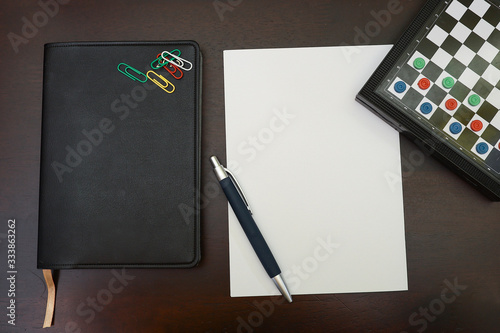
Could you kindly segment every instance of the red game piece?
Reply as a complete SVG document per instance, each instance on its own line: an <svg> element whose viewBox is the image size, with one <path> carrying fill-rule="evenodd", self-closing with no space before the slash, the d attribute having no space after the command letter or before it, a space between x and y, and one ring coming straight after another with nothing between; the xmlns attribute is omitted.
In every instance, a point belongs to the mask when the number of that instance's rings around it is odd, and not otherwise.
<svg viewBox="0 0 500 333"><path fill-rule="evenodd" d="M481 130L483 127L483 125L481 121L479 120L474 120L470 125L470 126L472 130L477 132Z"/></svg>
<svg viewBox="0 0 500 333"><path fill-rule="evenodd" d="M445 105L447 109L451 111L452 110L456 109L458 105L457 101L454 99L450 99L446 101Z"/></svg>
<svg viewBox="0 0 500 333"><path fill-rule="evenodd" d="M422 78L418 83L419 88L425 90L429 88L430 86L430 80L426 78Z"/></svg>

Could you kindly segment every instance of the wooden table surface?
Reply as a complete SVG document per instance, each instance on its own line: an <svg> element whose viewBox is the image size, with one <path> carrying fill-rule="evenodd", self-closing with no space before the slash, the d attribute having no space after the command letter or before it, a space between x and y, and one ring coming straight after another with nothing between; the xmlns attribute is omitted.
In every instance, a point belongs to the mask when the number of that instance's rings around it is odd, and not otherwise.
<svg viewBox="0 0 500 333"><path fill-rule="evenodd" d="M390 292L295 296L293 304L281 304L278 297L231 298L229 292L229 274L227 202L222 195L205 197L201 214L202 236L202 262L194 269L150 269L126 270L122 288L109 299L104 296L114 275L112 269L66 270L57 273L57 299L54 325L49 332L500 332L500 203L491 202L471 186L405 138L401 138L408 277L408 292ZM322 0L256 1L246 0L186 1L78 0L3 1L0 17L0 244L2 268L0 290L0 332L40 332L45 311L46 292L41 271L36 268L36 258L43 45L49 42L76 41L149 40L197 40L204 55L202 149L202 191L212 180L208 157L215 154L225 161L224 109L222 51L227 49L323 46L394 43L424 4L422 0L380 0L332 1ZM9 218L16 221L17 268L16 285L16 326L7 323L7 226ZM298 69L315 71L305 63L298 64Z"/></svg>

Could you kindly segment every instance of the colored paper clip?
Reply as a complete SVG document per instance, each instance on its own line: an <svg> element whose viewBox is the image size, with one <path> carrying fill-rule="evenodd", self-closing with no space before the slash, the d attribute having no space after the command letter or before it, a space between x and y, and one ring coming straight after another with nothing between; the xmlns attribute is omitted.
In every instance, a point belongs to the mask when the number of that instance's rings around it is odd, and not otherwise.
<svg viewBox="0 0 500 333"><path fill-rule="evenodd" d="M172 63L170 63L164 66L165 70L171 74L174 78L178 80L182 78L183 76L183 71L178 67ZM168 68L171 67L175 70L172 71ZM178 76L175 75L176 72L179 72Z"/></svg>
<svg viewBox="0 0 500 333"><path fill-rule="evenodd" d="M173 93L175 90L175 86L163 76L156 73L150 70L150 71L147 72L147 77L166 92L169 93ZM151 73L151 75L153 74L162 80L165 84L160 83L159 81L154 78L150 76ZM172 88L170 91L166 89L168 86L172 86Z"/></svg>
<svg viewBox="0 0 500 333"><path fill-rule="evenodd" d="M129 65L124 63L120 63L117 67L118 71L125 75L131 79L135 81L138 81L144 83L147 81L147 76L141 72ZM144 76L145 78L146 79L142 80L131 73L128 72L128 68L129 69L136 73L136 74ZM124 70L121 70L120 67L122 65L126 66Z"/></svg>
<svg viewBox="0 0 500 333"><path fill-rule="evenodd" d="M166 58L165 53L169 56L172 57L178 61L176 65L178 67L186 71L190 71L193 67L192 63L185 59L179 57L167 51L163 51L161 55L163 59L169 62L169 63L173 63L173 61ZM185 67L184 65L185 63L189 64L189 67Z"/></svg>
<svg viewBox="0 0 500 333"><path fill-rule="evenodd" d="M162 63L167 64L163 66L164 69L171 74L174 78L178 80L182 78L183 77L183 73L177 66L172 63L167 63L169 62L165 61ZM157 58L164 59L162 58L161 58L161 54L158 54ZM168 68L171 67L175 70L172 71ZM176 76L175 73L178 72L180 73ZM159 61L158 63L160 63Z"/></svg>
<svg viewBox="0 0 500 333"><path fill-rule="evenodd" d="M155 60L152 61L150 65L152 69L158 69L166 65L167 64L167 60L165 60L161 57L161 53L160 53ZM171 53L178 52L178 56L182 55L181 54L181 52L179 49L175 49L171 51ZM155 63L159 63L158 64L156 67ZM173 60L174 58L170 59Z"/></svg>

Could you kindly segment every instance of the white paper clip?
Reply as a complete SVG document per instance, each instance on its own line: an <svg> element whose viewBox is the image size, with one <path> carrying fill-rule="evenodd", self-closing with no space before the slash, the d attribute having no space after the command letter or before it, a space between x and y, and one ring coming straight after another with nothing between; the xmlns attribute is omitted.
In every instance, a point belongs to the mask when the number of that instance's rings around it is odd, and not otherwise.
<svg viewBox="0 0 500 333"><path fill-rule="evenodd" d="M173 63L178 67L186 71L190 71L193 67L192 63L187 60L173 54L167 51L163 51L161 55L161 56L164 60L170 62L168 63ZM165 57L167 56L173 58L177 60L175 63L171 60ZM184 67L185 63L189 64L189 67Z"/></svg>

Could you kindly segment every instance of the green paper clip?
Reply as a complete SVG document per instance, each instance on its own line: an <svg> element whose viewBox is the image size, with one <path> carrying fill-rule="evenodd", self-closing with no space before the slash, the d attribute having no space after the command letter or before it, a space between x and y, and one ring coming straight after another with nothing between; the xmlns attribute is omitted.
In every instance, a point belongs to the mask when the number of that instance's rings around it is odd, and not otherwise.
<svg viewBox="0 0 500 333"><path fill-rule="evenodd" d="M117 67L117 70L131 79L135 81L138 81L144 83L148 80L147 79L148 79L146 75L129 65L124 63L120 63ZM128 72L128 68L137 74L145 77L144 81L139 78ZM124 70L121 70L120 67L122 65L126 66Z"/></svg>
<svg viewBox="0 0 500 333"><path fill-rule="evenodd" d="M161 53L150 65L152 69L158 69L166 65L167 64L167 60L164 60L162 56L161 57ZM170 52L171 53L178 52L178 56L182 55L181 54L181 52L179 49L175 49ZM173 57L169 60L173 61L174 59ZM156 61L158 64L158 66L155 66Z"/></svg>

